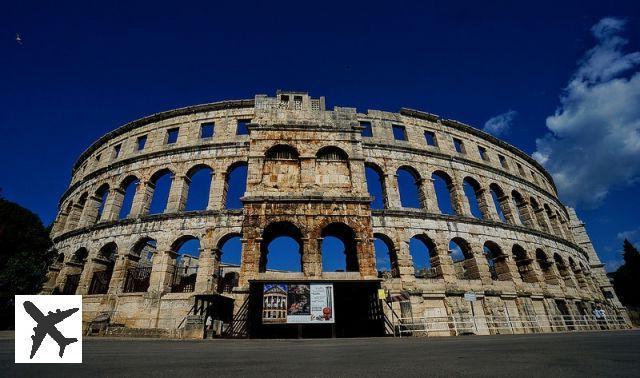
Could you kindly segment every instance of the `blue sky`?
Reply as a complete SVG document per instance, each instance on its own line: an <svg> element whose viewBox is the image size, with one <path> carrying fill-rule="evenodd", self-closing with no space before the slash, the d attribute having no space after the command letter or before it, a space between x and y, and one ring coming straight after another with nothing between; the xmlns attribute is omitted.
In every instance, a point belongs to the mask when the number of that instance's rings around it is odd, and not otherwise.
<svg viewBox="0 0 640 378"><path fill-rule="evenodd" d="M575 203L602 258L611 268L618 262L623 235L640 243L640 202L638 196L640 168L638 62L633 52L640 51L640 9L636 2L593 1L536 2L529 6L514 2L409 2L323 3L245 2L239 5L161 1L144 4L16 2L6 3L0 15L0 181L4 196L33 210L47 223L54 219L58 198L68 185L71 166L80 153L101 135L129 121L162 110L225 99L250 98L256 93L273 94L278 88L310 91L313 96L325 95L329 104L396 111L403 106L424 110L486 129L542 160L562 180L562 199ZM15 42L16 32L22 36L22 46Z"/></svg>

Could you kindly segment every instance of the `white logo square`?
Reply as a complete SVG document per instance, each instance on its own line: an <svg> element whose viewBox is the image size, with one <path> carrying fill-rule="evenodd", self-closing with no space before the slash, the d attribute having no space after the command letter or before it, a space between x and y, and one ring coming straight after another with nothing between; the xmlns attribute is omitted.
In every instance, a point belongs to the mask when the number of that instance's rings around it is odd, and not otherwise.
<svg viewBox="0 0 640 378"><path fill-rule="evenodd" d="M15 363L82 363L82 295L16 295L15 300Z"/></svg>

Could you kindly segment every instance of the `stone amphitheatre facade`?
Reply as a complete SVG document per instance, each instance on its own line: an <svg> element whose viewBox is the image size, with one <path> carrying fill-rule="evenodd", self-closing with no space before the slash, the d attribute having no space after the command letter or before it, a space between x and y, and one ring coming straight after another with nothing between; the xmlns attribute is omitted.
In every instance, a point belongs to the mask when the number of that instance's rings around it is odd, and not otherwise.
<svg viewBox="0 0 640 378"><path fill-rule="evenodd" d="M174 330L185 327L185 319L194 314L194 305L219 296L233 299L233 314L225 319L225 327L245 336L248 331L232 323L248 323L257 307L247 306L255 282L301 282L368 283L385 290L386 298L382 310L387 318L399 323L398 318L429 319L433 318L532 319L536 322L513 332L551 331L554 317L591 315L595 306L602 306L608 314L625 315L580 219L558 200L552 177L534 160L509 144L465 124L420 111L402 108L399 113L339 107L326 111L324 99L297 92L278 92L274 98L259 94L252 100L225 101L162 112L127 124L101 137L80 156L73 168L70 186L62 196L52 234L59 256L43 292L83 294L83 319L87 324L100 318L123 329ZM282 235L295 239L300 251L289 256L300 265L296 272L269 269L269 243ZM330 235L342 241L344 268L339 271L323 270L322 241ZM207 197L200 209L187 209L193 176L207 171ZM224 264L224 244L234 237L241 241L241 260L236 265ZM150 204L159 197L157 187L163 178L170 184L161 212L150 214ZM199 253L181 254L181 246L195 239L199 244ZM422 256L410 250L412 238L422 244ZM472 292L476 301L464 300Z"/></svg>

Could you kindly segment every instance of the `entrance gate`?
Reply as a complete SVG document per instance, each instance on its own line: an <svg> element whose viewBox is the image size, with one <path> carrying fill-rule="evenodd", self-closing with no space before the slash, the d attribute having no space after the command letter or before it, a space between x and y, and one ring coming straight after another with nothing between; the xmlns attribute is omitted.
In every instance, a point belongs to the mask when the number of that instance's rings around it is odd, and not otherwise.
<svg viewBox="0 0 640 378"><path fill-rule="evenodd" d="M378 291L380 284L379 280L356 281L290 281L286 282L262 281L250 281L249 316L249 338L298 338L367 337L384 336L384 312L378 296ZM286 315L292 313L291 304L283 300L283 295L278 291L286 291L287 287L315 283L333 285L333 315L335 319L335 323L311 323L307 324L287 323ZM266 300L268 308L265 308L265 296L269 296ZM274 284L282 288L274 287Z"/></svg>

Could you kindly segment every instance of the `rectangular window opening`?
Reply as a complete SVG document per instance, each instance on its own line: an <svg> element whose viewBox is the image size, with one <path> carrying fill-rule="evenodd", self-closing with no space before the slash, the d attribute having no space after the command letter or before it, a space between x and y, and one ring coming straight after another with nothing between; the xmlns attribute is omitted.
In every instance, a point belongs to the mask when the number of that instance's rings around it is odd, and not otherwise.
<svg viewBox="0 0 640 378"><path fill-rule="evenodd" d="M175 128L167 130L167 139L166 144L175 144L177 141L179 133L179 128Z"/></svg>
<svg viewBox="0 0 640 378"><path fill-rule="evenodd" d="M425 134L425 139L427 143L427 145L432 146L437 146L437 142L435 132L431 131L425 131L424 136Z"/></svg>
<svg viewBox="0 0 640 378"><path fill-rule="evenodd" d="M478 149L481 159L487 161L489 160L486 148L479 146L478 145Z"/></svg>
<svg viewBox="0 0 640 378"><path fill-rule="evenodd" d="M534 171L532 169L531 174L532 178L535 183L538 184L537 176L536 175Z"/></svg>
<svg viewBox="0 0 640 378"><path fill-rule="evenodd" d="M363 121L359 123L363 128L361 132L361 136L366 137L373 137L372 128L371 122Z"/></svg>
<svg viewBox="0 0 640 378"><path fill-rule="evenodd" d="M119 157L121 149L121 144L117 144L119 145L114 146L113 151L113 159L117 159Z"/></svg>
<svg viewBox="0 0 640 378"><path fill-rule="evenodd" d="M248 135L249 133L248 127L247 126L250 121L250 120L245 119L243 120L238 120L237 123L237 128L236 135Z"/></svg>
<svg viewBox="0 0 640 378"><path fill-rule="evenodd" d="M462 140L457 138L453 138L454 145L456 152L461 153L465 153L465 150L464 145Z"/></svg>
<svg viewBox="0 0 640 378"><path fill-rule="evenodd" d="M396 140L406 141L407 139L406 129L404 126L400 125L392 125L392 129L394 138Z"/></svg>
<svg viewBox="0 0 640 378"><path fill-rule="evenodd" d="M96 161L99 162L101 158L101 154L97 154L95 158Z"/></svg>
<svg viewBox="0 0 640 378"><path fill-rule="evenodd" d="M522 164L516 163L518 170L519 174L523 177L525 176L525 173L523 167L520 165Z"/></svg>
<svg viewBox="0 0 640 378"><path fill-rule="evenodd" d="M205 123L201 124L200 137L201 139L205 139L212 138L214 134L215 128L215 123L213 122L207 122L209 123Z"/></svg>
<svg viewBox="0 0 640 378"><path fill-rule="evenodd" d="M147 139L147 135L142 135L144 136L139 136L137 139L137 150L140 151L144 150L146 143Z"/></svg>
<svg viewBox="0 0 640 378"><path fill-rule="evenodd" d="M498 154L500 163L503 168L508 169L508 165L506 159L503 155L499 155Z"/></svg>

